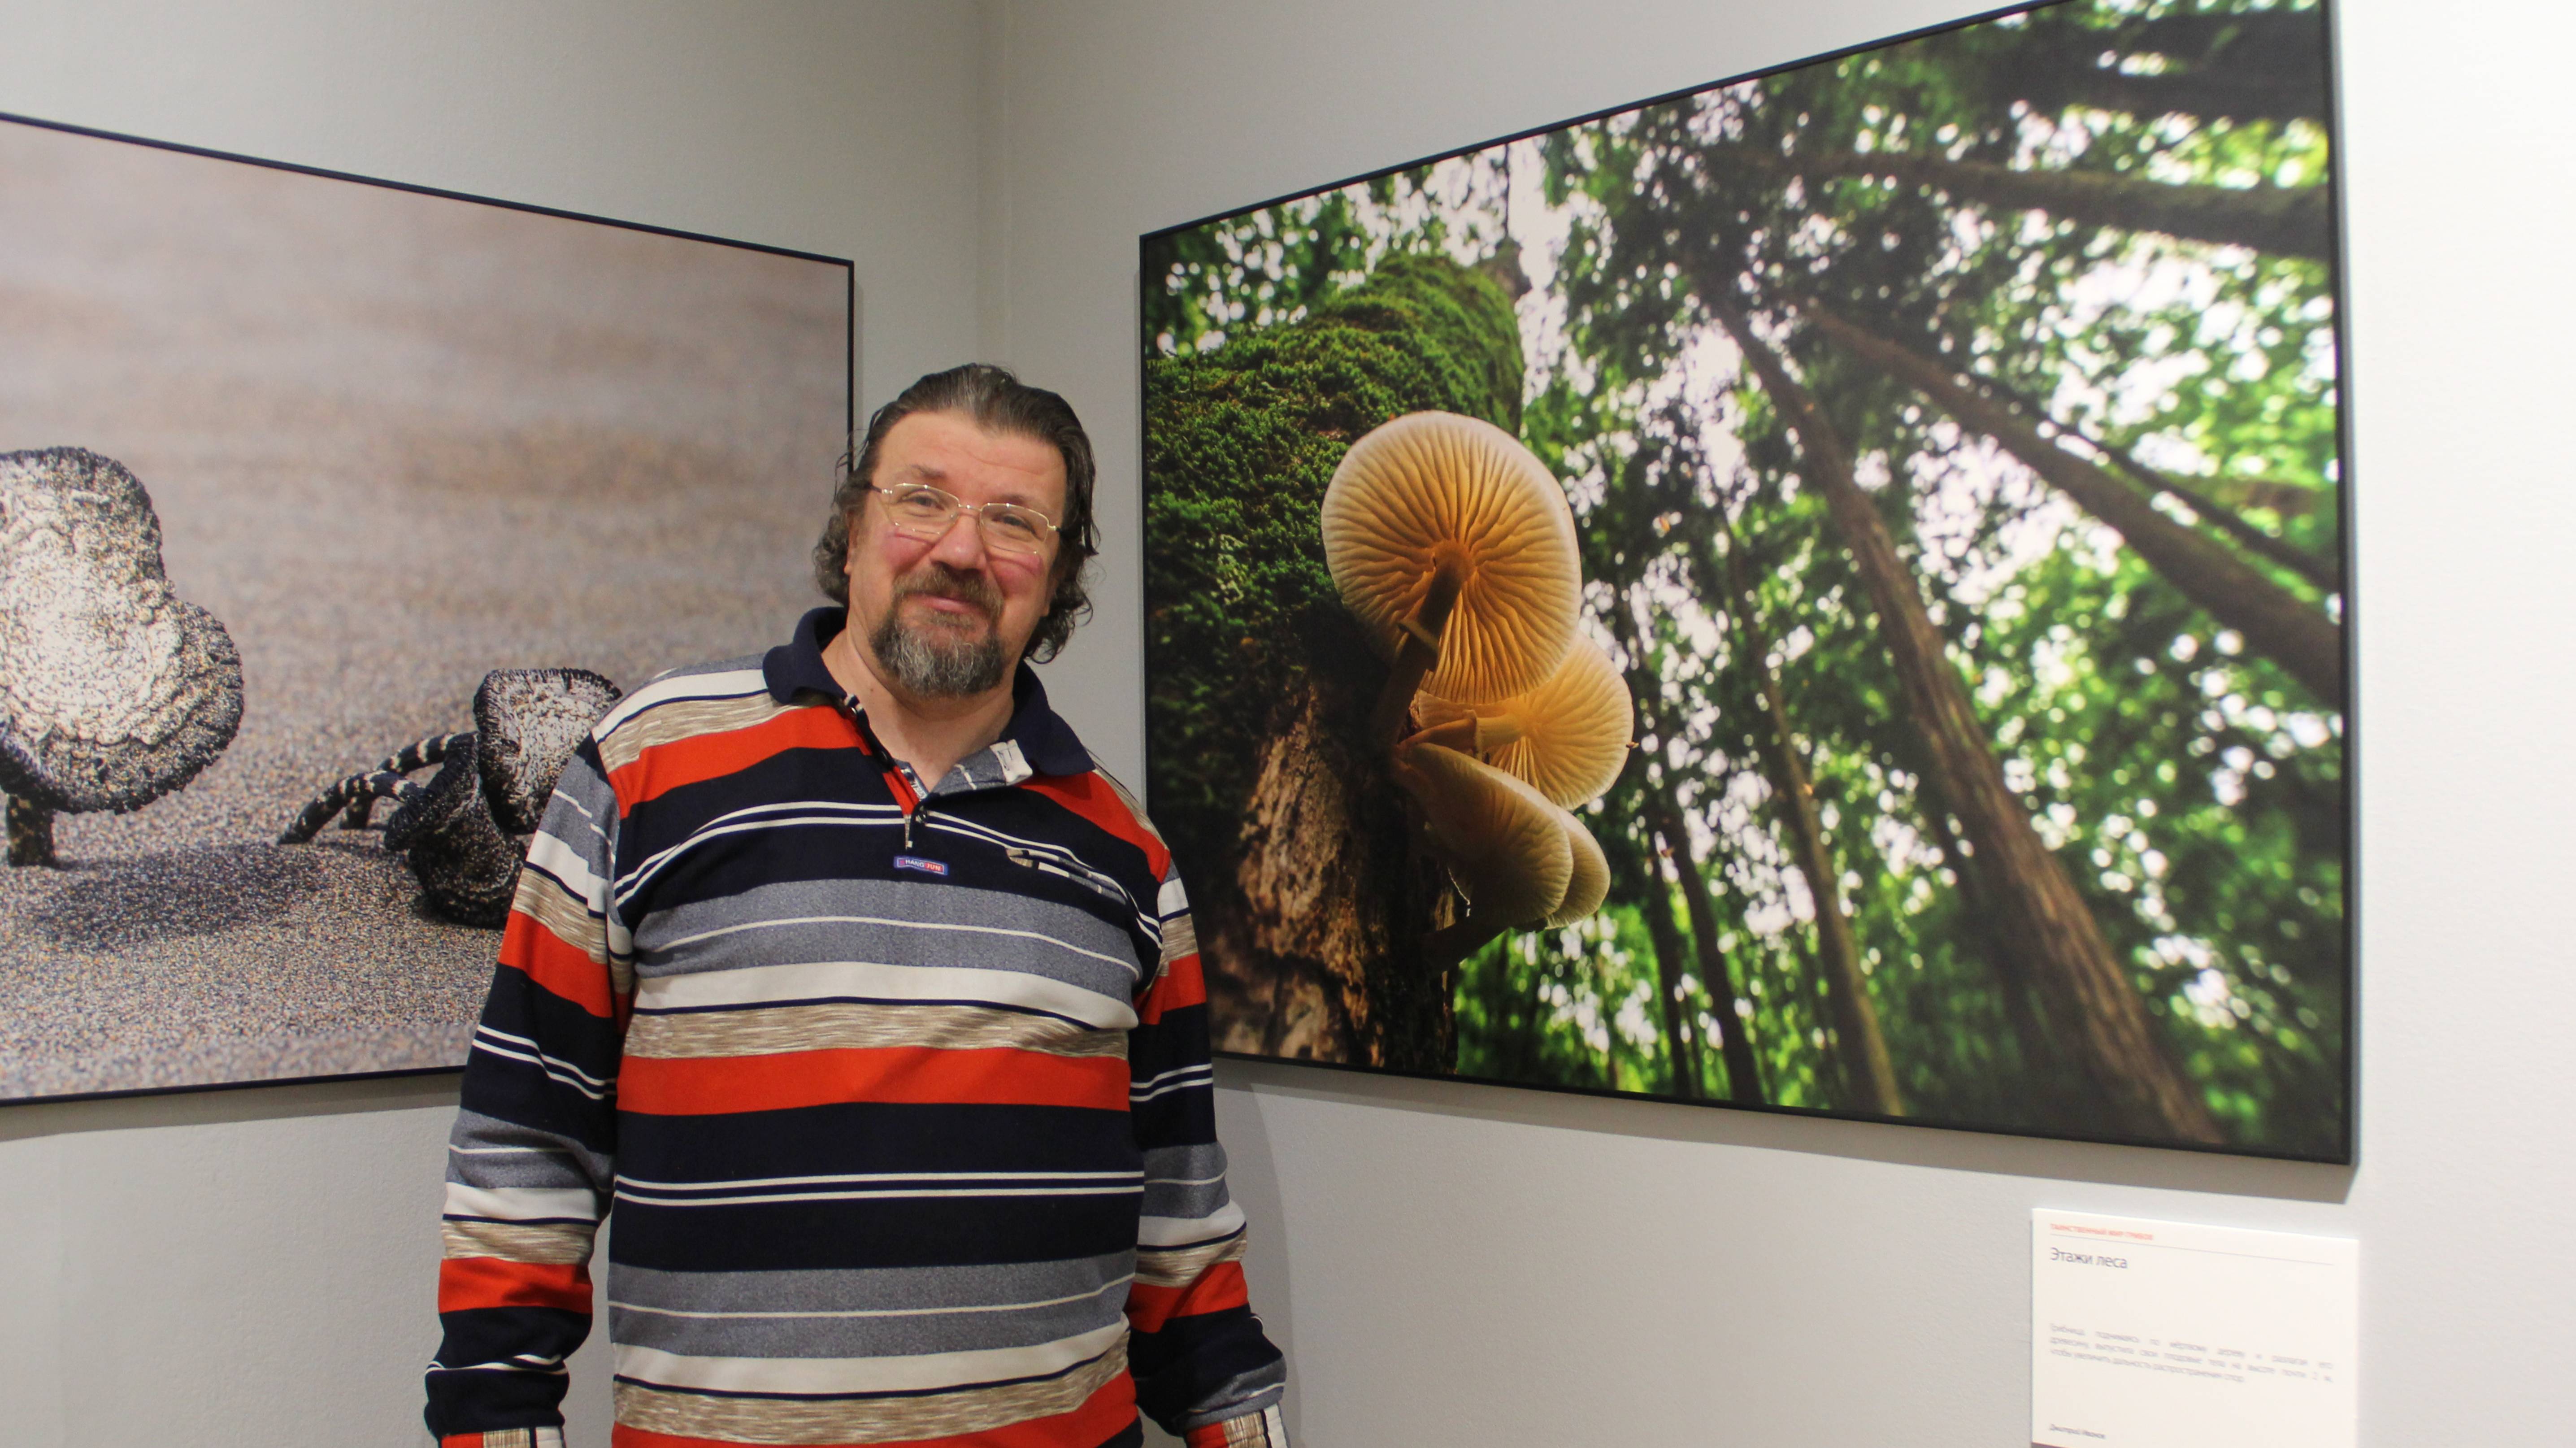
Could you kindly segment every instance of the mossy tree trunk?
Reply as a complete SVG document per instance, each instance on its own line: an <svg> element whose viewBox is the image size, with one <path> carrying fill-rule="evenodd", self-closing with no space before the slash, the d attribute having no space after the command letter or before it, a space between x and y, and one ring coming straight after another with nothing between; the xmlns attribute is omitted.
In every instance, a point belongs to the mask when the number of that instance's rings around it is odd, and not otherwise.
<svg viewBox="0 0 2576 1448"><path fill-rule="evenodd" d="M1476 416L1517 433L1523 364L1512 304L1492 280L1439 258L1399 255L1303 318L1243 335L1207 353L1146 361L1147 625L1150 808L1173 845L1193 900L1210 991L1211 1027L1220 1049L1440 1072L1455 1065L1453 980L1424 961L1421 937L1451 920L1456 903L1363 724L1387 669L1338 600L1325 566L1317 517L1332 471L1353 440L1396 415L1431 409Z"/></svg>

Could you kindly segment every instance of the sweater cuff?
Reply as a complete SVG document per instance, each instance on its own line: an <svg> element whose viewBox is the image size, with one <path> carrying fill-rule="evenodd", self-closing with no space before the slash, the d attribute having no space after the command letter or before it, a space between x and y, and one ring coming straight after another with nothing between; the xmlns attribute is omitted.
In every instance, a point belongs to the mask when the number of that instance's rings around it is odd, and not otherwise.
<svg viewBox="0 0 2576 1448"><path fill-rule="evenodd" d="M1280 1409L1275 1405L1256 1412L1190 1429L1182 1437L1186 1448L1288 1448L1289 1440Z"/></svg>
<svg viewBox="0 0 2576 1448"><path fill-rule="evenodd" d="M563 1429L559 1426L535 1426L443 1435L438 1439L439 1448L565 1448Z"/></svg>

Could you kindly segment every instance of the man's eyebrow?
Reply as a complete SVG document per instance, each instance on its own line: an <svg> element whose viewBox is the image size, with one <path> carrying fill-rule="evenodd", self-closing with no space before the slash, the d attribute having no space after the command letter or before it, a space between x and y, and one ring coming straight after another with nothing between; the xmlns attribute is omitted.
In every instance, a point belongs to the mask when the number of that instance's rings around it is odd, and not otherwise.
<svg viewBox="0 0 2576 1448"><path fill-rule="evenodd" d="M943 470L921 463L906 464L899 470L898 477L904 479L917 479L931 481L943 480L948 476Z"/></svg>

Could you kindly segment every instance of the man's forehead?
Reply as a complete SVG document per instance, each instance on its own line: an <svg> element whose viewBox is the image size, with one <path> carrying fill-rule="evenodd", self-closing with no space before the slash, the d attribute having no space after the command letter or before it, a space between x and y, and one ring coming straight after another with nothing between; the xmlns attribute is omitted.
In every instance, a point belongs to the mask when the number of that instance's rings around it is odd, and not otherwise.
<svg viewBox="0 0 2576 1448"><path fill-rule="evenodd" d="M879 473L880 485L901 481L929 483L945 487L974 483L999 495L1016 494L1023 501L1053 503L1062 501L1067 474L1061 453L1052 442L1022 433L988 428L963 413L936 412L910 415L897 422L884 436Z"/></svg>

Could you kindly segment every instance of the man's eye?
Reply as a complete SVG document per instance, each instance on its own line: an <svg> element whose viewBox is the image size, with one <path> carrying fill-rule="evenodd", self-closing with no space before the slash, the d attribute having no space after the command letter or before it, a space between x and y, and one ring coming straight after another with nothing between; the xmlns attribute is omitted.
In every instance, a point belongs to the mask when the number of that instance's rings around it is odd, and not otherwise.
<svg viewBox="0 0 2576 1448"><path fill-rule="evenodd" d="M1030 516L1003 510L994 515L993 520L997 526L1009 533L1034 539L1040 535L1039 525Z"/></svg>
<svg viewBox="0 0 2576 1448"><path fill-rule="evenodd" d="M923 518L932 518L942 514L945 510L940 500L925 493L907 493L895 495L890 501L896 511L910 517Z"/></svg>

